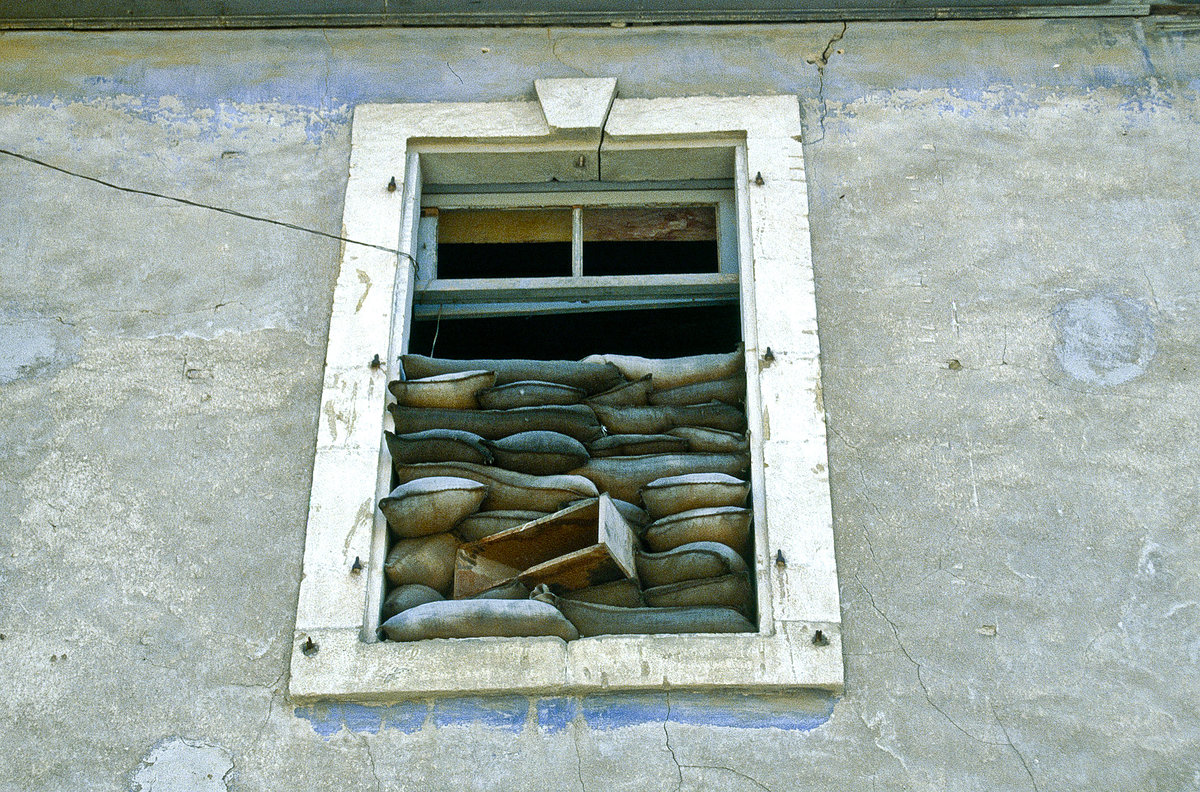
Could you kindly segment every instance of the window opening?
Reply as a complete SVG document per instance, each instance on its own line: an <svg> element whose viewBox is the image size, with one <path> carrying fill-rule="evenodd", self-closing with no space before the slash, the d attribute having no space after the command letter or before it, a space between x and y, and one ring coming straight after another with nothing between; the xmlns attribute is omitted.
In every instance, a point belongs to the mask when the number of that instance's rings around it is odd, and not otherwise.
<svg viewBox="0 0 1200 792"><path fill-rule="evenodd" d="M637 292L660 276L720 272L719 204L495 208L426 206L426 255L437 270L427 282L476 279L481 290L511 284L512 313L490 317L488 307L465 305L466 318L429 318L412 321L402 380L391 384L396 433L387 438L393 456L392 491L380 504L390 526L381 632L396 641L449 637L744 632L757 631L744 364L740 351L742 323L737 299L702 287L689 297L663 292L639 303ZM573 311L521 314L520 280L545 274L584 282L591 276L634 276L623 293L571 301ZM399 507L436 486L453 488L462 505L455 518L432 518L432 510L446 505L435 498L417 512ZM577 361L612 378L601 385L559 378L555 361ZM706 356L722 361L709 370L671 372L676 361ZM422 388L439 388L447 379L464 386L443 403L420 395ZM472 450L455 449L420 451L432 436L467 444ZM519 486L534 490L557 476L564 491L549 498L542 492L513 494ZM640 399L606 403L610 389L627 391L640 382ZM659 487L679 488L670 506L652 497ZM440 525L436 537L422 534L430 520ZM516 602L475 602L479 597Z"/></svg>

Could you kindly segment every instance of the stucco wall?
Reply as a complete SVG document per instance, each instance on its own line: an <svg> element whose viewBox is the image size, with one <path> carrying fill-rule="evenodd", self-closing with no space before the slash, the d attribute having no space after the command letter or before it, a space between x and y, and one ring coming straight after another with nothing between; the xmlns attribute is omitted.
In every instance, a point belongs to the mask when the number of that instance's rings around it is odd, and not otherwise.
<svg viewBox="0 0 1200 792"><path fill-rule="evenodd" d="M803 109L846 661L845 696L805 693L767 699L682 693L574 698L415 701L384 708L289 705L286 682L337 241L117 190L0 155L0 789L135 789L732 790L1200 789L1200 545L1197 510L1200 239L1200 24L1161 19L875 25L658 29L0 34L0 146L108 181L338 233L354 103L531 98L535 76L617 76L623 97L727 93L797 93Z"/></svg>

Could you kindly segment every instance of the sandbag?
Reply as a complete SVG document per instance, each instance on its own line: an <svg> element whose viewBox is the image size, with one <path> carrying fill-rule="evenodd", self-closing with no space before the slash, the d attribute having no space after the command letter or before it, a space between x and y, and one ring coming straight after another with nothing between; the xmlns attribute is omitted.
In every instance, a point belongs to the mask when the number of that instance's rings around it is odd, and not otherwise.
<svg viewBox="0 0 1200 792"><path fill-rule="evenodd" d="M747 572L742 572L704 579L683 581L676 583L646 589L643 593L646 604L655 607L683 607L700 605L730 607L745 615L749 615L751 608L751 594L749 576Z"/></svg>
<svg viewBox="0 0 1200 792"><path fill-rule="evenodd" d="M667 434L618 434L602 437L589 443L586 447L592 457L620 456L634 456L651 454L680 453L688 451L688 442L685 438L677 437Z"/></svg>
<svg viewBox="0 0 1200 792"><path fill-rule="evenodd" d="M544 585L535 589L532 601L555 605L582 636L613 634L725 633L754 632L756 628L744 616L730 608L708 606L627 608L570 600L555 596Z"/></svg>
<svg viewBox="0 0 1200 792"><path fill-rule="evenodd" d="M393 588L388 594L381 608L381 618L385 621L400 612L430 602L440 601L445 599L439 592L423 584L407 584Z"/></svg>
<svg viewBox="0 0 1200 792"><path fill-rule="evenodd" d="M572 591L564 592L559 595L563 598L585 602L631 608L644 606L639 585L636 580L622 579Z"/></svg>
<svg viewBox="0 0 1200 792"><path fill-rule="evenodd" d="M488 493L480 508L486 511L513 510L555 512L571 501L597 497L599 492L592 480L576 475L535 476L507 470L493 466L483 466L466 463L453 462L395 466L396 475L402 483L425 476L458 476L489 485Z"/></svg>
<svg viewBox="0 0 1200 792"><path fill-rule="evenodd" d="M583 389L561 384L534 380L524 380L493 387L479 393L478 402L483 409L498 410L547 405L566 405L579 403L587 394Z"/></svg>
<svg viewBox="0 0 1200 792"><path fill-rule="evenodd" d="M492 464L492 455L480 436L470 432L450 429L433 429L424 431L399 435L385 431L385 438L393 464L413 464L427 462L457 461L479 464Z"/></svg>
<svg viewBox="0 0 1200 792"><path fill-rule="evenodd" d="M743 506L746 502L750 487L748 482L724 472L700 472L681 475L672 475L650 481L640 490L640 498L652 518L656 520L669 515L694 509L727 506Z"/></svg>
<svg viewBox="0 0 1200 792"><path fill-rule="evenodd" d="M727 545L716 542L703 541L685 544L670 550L659 553L649 553L635 548L634 557L639 580L645 588L666 586L684 581L716 577L732 573L746 572L747 566L741 556Z"/></svg>
<svg viewBox="0 0 1200 792"><path fill-rule="evenodd" d="M739 405L744 403L746 394L746 384L745 375L730 378L690 384L671 389L654 391L649 394L648 400L650 405L694 405L717 401L731 405Z"/></svg>
<svg viewBox="0 0 1200 792"><path fill-rule="evenodd" d="M587 464L573 471L572 475L583 476L594 482L599 491L608 492L612 497L635 503L641 501L639 492L644 485L659 478L697 472L720 472L730 474L741 473L749 464L748 456L729 454L662 454L658 455L605 457L590 460Z"/></svg>
<svg viewBox="0 0 1200 792"><path fill-rule="evenodd" d="M591 396L586 400L588 404L593 405L597 404L609 406L642 406L648 404L648 397L653 387L652 378L649 374L636 380L620 384L606 391Z"/></svg>
<svg viewBox="0 0 1200 792"><path fill-rule="evenodd" d="M601 427L593 410L585 405L566 405L518 408L510 410L460 410L425 408L409 408L394 404L388 407L393 416L396 432L400 434L413 433L433 429L452 429L470 432L486 439L495 440L524 431L557 431L584 443L601 436Z"/></svg>
<svg viewBox="0 0 1200 792"><path fill-rule="evenodd" d="M473 370L489 370L497 372L496 385L503 385L524 380L535 380L549 382L581 388L589 394L602 392L619 384L624 380L618 368L606 362L550 361L513 359L483 360L458 360L434 358L409 353L400 357L407 378L419 378L454 372Z"/></svg>
<svg viewBox="0 0 1200 792"><path fill-rule="evenodd" d="M745 434L706 428L690 427L678 427L668 430L665 434L685 439L688 444L688 450L695 452L735 453L748 451L749 445L748 439Z"/></svg>
<svg viewBox="0 0 1200 792"><path fill-rule="evenodd" d="M668 516L654 522L647 526L643 539L652 552L661 552L694 542L710 541L723 543L741 554L747 546L752 515L751 510L735 507L717 507L691 510Z"/></svg>
<svg viewBox="0 0 1200 792"><path fill-rule="evenodd" d="M615 407L596 404L591 406L595 415L609 435L630 434L659 434L680 426L699 426L733 432L745 432L747 425L745 413L740 409L717 401L701 405L680 406L670 405Z"/></svg>
<svg viewBox="0 0 1200 792"><path fill-rule="evenodd" d="M621 516L639 532L651 521L647 512L641 508L630 502L616 497L612 497L612 503L617 509Z"/></svg>
<svg viewBox="0 0 1200 792"><path fill-rule="evenodd" d="M400 613L386 621L382 626L384 632L392 641L409 641L439 638L556 636L564 640L572 640L578 637L578 632L553 605L533 600L495 599L466 599L428 603Z"/></svg>
<svg viewBox="0 0 1200 792"><path fill-rule="evenodd" d="M652 375L655 389L664 390L700 382L730 378L744 368L744 348L740 345L735 351L725 354L710 354L673 358L657 359L623 355L592 355L584 358L584 362L595 363L609 363L615 365L627 380L636 380L647 375ZM476 368L487 368L481 365Z"/></svg>
<svg viewBox="0 0 1200 792"><path fill-rule="evenodd" d="M493 386L496 378L495 372L488 370L470 370L417 379L399 380L389 383L389 390L401 406L458 409L478 409L477 395L482 391Z"/></svg>
<svg viewBox="0 0 1200 792"><path fill-rule="evenodd" d="M384 570L387 578L393 585L420 584L430 587L443 595L449 595L452 584L455 566L455 560L459 542L452 533L443 533L430 536L396 541L386 557Z"/></svg>
<svg viewBox="0 0 1200 792"><path fill-rule="evenodd" d="M582 443L569 436L554 431L530 431L514 434L497 441L486 441L497 466L510 470L533 475L556 475L566 473L586 463L589 458L588 450Z"/></svg>
<svg viewBox="0 0 1200 792"><path fill-rule="evenodd" d="M468 516L455 527L454 532L465 542L473 542L545 516L550 512L521 510L505 510L501 511L481 511Z"/></svg>
<svg viewBox="0 0 1200 792"><path fill-rule="evenodd" d="M393 533L402 538L412 538L447 532L468 515L478 510L488 493L488 485L471 479L454 476L434 476L414 479L398 486L378 503Z"/></svg>

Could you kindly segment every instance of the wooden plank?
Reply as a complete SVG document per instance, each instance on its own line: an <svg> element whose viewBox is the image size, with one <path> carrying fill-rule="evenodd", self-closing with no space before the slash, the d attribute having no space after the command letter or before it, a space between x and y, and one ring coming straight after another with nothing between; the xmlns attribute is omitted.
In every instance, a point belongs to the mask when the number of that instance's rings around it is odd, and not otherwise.
<svg viewBox="0 0 1200 792"><path fill-rule="evenodd" d="M588 500L546 516L538 520L515 527L463 546L465 550L479 556L485 556L497 562L522 570L597 543L599 514L598 498Z"/></svg>
<svg viewBox="0 0 1200 792"><path fill-rule="evenodd" d="M735 298L739 295L739 277L735 274L700 274L607 276L532 278L434 280L423 286L415 295L415 303L431 304L485 303L631 299L697 297L710 298L724 297Z"/></svg>
<svg viewBox="0 0 1200 792"><path fill-rule="evenodd" d="M541 583L556 585L566 590L573 590L619 579L636 577L636 570L633 552L635 541L634 529L621 515L608 495L603 494L598 498L590 499L542 518L463 546L457 551L454 598L468 597L515 577L531 588Z"/></svg>
<svg viewBox="0 0 1200 792"><path fill-rule="evenodd" d="M531 568L519 574L516 578L531 589L538 584L547 584L566 591L573 591L628 577L602 545L597 544L568 554Z"/></svg>
<svg viewBox="0 0 1200 792"><path fill-rule="evenodd" d="M709 206L652 207L587 207L583 213L583 238L584 242L603 241L713 241L717 239L716 222L716 207Z"/></svg>
<svg viewBox="0 0 1200 792"><path fill-rule="evenodd" d="M506 243L569 242L572 238L572 211L565 209L532 208L528 209L477 209L443 210L438 215L438 244L465 243Z"/></svg>
<svg viewBox="0 0 1200 792"><path fill-rule="evenodd" d="M457 553L453 587L453 599L466 598L513 579L521 570L460 548Z"/></svg>

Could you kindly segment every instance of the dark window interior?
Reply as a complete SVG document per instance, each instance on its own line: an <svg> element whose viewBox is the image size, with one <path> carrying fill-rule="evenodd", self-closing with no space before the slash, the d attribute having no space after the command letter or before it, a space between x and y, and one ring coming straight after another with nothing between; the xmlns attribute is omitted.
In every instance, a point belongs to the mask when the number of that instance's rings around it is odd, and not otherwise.
<svg viewBox="0 0 1200 792"><path fill-rule="evenodd" d="M653 274L715 273L719 271L717 243L713 241L625 241L583 242L583 272L585 276Z"/></svg>
<svg viewBox="0 0 1200 792"><path fill-rule="evenodd" d="M569 277L571 273L571 242L504 243L443 243L438 245L438 277L442 279L546 277Z"/></svg>
<svg viewBox="0 0 1200 792"><path fill-rule="evenodd" d="M492 318L413 321L409 345L409 352L448 358L579 359L593 353L631 354L658 358L731 351L742 341L739 306L735 303L712 306Z"/></svg>

